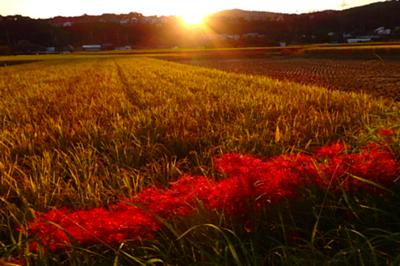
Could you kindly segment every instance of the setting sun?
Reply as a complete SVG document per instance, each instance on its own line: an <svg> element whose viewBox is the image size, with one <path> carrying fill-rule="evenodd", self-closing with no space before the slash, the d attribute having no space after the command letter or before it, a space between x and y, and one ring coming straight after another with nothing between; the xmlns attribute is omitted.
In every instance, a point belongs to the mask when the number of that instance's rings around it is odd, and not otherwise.
<svg viewBox="0 0 400 266"><path fill-rule="evenodd" d="M182 16L182 20L185 24L192 25L200 25L204 23L204 19L205 17L204 15L196 14L189 14L191 15L186 15Z"/></svg>
<svg viewBox="0 0 400 266"><path fill-rule="evenodd" d="M196 13L191 13L183 15L182 14L181 18L185 25L186 24L192 26L200 25L204 23L204 20L206 16L206 14Z"/></svg>

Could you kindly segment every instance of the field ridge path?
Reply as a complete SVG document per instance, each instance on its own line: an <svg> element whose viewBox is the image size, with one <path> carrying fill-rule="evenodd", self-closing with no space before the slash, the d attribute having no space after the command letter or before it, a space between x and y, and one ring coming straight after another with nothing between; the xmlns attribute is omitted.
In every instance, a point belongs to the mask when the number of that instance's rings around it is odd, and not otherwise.
<svg viewBox="0 0 400 266"><path fill-rule="evenodd" d="M141 103L139 99L140 97L138 93L134 90L130 89L129 83L128 79L121 66L114 60L113 60L116 67L117 74L119 79L120 79L122 86L122 90L127 97L127 99L132 105L140 108L143 104Z"/></svg>

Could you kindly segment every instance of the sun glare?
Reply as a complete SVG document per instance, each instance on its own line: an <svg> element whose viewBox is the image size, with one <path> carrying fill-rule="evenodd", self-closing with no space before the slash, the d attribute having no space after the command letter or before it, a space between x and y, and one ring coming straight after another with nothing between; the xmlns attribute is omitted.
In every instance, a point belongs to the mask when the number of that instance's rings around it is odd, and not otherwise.
<svg viewBox="0 0 400 266"><path fill-rule="evenodd" d="M181 16L183 23L190 26L202 25L206 16L205 14L193 13L189 13L191 14L186 14Z"/></svg>
<svg viewBox="0 0 400 266"><path fill-rule="evenodd" d="M212 13L217 11L216 6L212 4L211 0L205 0L201 1L182 1L182 5L177 5L174 11L175 15L179 17L181 22L183 26L192 27L205 26L206 22L206 18ZM180 1L182 0L175 0Z"/></svg>

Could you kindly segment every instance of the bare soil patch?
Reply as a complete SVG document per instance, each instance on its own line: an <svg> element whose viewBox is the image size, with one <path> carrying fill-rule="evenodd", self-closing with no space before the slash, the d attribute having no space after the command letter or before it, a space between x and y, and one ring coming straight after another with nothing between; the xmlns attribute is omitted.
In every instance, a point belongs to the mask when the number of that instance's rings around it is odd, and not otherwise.
<svg viewBox="0 0 400 266"><path fill-rule="evenodd" d="M219 59L215 58L211 60L180 60L180 62L223 70L233 72L257 75L265 75L275 79L295 81L304 84L321 86L336 90L359 92L367 93L376 96L391 98L397 101L400 101L400 60L363 59L331 59L309 58L270 57L268 58L251 58Z"/></svg>

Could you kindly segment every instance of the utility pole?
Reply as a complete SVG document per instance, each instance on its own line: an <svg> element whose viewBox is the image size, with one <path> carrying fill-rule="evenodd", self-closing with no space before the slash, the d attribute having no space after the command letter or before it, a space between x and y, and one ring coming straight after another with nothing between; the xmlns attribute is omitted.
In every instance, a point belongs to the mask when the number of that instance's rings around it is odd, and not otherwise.
<svg viewBox="0 0 400 266"><path fill-rule="evenodd" d="M12 44L11 43L10 37L8 29L6 29L6 37L8 46L11 47Z"/></svg>

